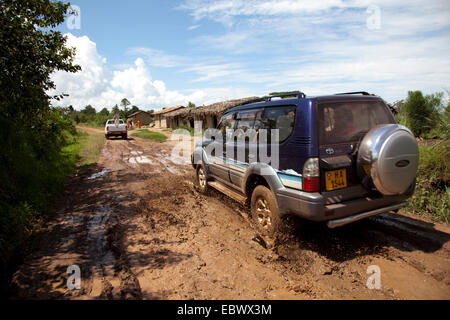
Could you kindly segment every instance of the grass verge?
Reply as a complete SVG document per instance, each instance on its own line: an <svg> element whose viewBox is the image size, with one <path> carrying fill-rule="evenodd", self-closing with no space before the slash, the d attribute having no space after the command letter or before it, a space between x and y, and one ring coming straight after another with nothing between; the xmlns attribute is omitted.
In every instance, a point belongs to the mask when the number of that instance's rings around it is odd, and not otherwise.
<svg viewBox="0 0 450 320"><path fill-rule="evenodd" d="M420 160L417 178L417 183L415 192L409 203L407 210L415 214L426 216L436 221L450 223L450 163L448 159L450 158L450 140L437 142L432 145L423 145L419 147L420 156Z"/></svg>
<svg viewBox="0 0 450 320"><path fill-rule="evenodd" d="M79 158L77 164L78 167L83 167L91 165L97 163L100 156L101 151L105 142L105 137L103 133L88 133L80 130L79 133L79 152L78 150Z"/></svg>
<svg viewBox="0 0 450 320"><path fill-rule="evenodd" d="M36 245L35 237L43 228L48 220L54 216L60 201L63 190L75 172L78 172L97 162L105 139L103 134L94 134L77 130L77 134L65 133L68 144L61 149L59 153L44 161L34 163L30 160L21 162L21 171L29 172L27 181L22 189L23 198L20 202L8 204L4 209L0 218L0 286L1 296L6 293L9 279L23 259Z"/></svg>
<svg viewBox="0 0 450 320"><path fill-rule="evenodd" d="M160 142L165 142L168 138L167 136L161 133L148 130L149 129L145 129L141 130L132 134L132 136L134 136L145 139L148 139Z"/></svg>

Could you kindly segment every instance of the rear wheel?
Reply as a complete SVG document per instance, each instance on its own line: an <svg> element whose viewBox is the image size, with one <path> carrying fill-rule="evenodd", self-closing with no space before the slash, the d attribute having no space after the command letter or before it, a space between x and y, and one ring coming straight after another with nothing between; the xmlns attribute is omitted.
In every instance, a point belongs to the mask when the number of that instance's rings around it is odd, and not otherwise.
<svg viewBox="0 0 450 320"><path fill-rule="evenodd" d="M122 139L127 140L127 134L126 134L122 136Z"/></svg>
<svg viewBox="0 0 450 320"><path fill-rule="evenodd" d="M251 214L253 222L261 234L269 237L270 238L275 239L280 229L280 221L279 210L277 202L275 197L271 190L264 186L260 185L254 189L252 194L251 201Z"/></svg>
<svg viewBox="0 0 450 320"><path fill-rule="evenodd" d="M204 194L208 193L209 189L207 179L206 171L203 165L201 164L202 165L198 165L196 171L196 182L200 193Z"/></svg>

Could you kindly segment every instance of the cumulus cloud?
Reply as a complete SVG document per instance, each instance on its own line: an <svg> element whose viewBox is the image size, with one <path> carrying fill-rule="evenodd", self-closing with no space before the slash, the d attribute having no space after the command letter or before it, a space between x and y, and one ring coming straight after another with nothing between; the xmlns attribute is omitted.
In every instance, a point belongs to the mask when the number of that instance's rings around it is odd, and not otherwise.
<svg viewBox="0 0 450 320"><path fill-rule="evenodd" d="M146 63L143 58L137 58L132 66L127 66L122 70L111 70L107 65L107 60L99 54L95 43L86 36L77 37L69 33L67 37L67 46L76 48L76 55L74 63L81 66L82 70L74 74L60 71L53 74L52 78L56 85L56 89L48 93L52 95L65 93L70 95L59 102L54 103L66 106L71 105L78 109L90 104L98 110L104 107L110 108L121 101L125 97L134 104L145 109L153 108L158 109L168 106L186 104L190 100L200 104L211 99L211 90L191 90L186 94L167 89L163 81L153 79Z"/></svg>

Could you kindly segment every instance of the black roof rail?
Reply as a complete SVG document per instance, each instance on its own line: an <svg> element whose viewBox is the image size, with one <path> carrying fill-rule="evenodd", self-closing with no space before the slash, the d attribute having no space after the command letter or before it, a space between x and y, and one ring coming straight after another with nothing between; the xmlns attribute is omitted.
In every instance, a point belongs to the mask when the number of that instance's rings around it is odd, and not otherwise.
<svg viewBox="0 0 450 320"><path fill-rule="evenodd" d="M263 102L263 101L267 102L271 101L272 98L285 98L290 97L294 98L295 97L299 99L305 98L306 96L303 92L297 91L299 92L294 92L288 93L278 94L266 96L259 98L254 99L246 101L240 105L245 105L258 102Z"/></svg>
<svg viewBox="0 0 450 320"><path fill-rule="evenodd" d="M260 98L259 98L248 100L242 103L241 105L245 105L258 102L262 102L266 100L265 99L264 97Z"/></svg>
<svg viewBox="0 0 450 320"><path fill-rule="evenodd" d="M354 92L340 93L334 94L337 95L350 95L354 94L369 95L374 95L364 91L358 91L360 92Z"/></svg>

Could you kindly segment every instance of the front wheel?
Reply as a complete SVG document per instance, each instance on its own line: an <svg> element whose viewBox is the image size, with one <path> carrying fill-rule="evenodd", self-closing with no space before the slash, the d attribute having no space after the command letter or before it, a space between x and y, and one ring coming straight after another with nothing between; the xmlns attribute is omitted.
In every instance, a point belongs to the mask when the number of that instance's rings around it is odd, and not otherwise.
<svg viewBox="0 0 450 320"><path fill-rule="evenodd" d="M207 194L209 190L206 172L204 167L201 163L201 165L198 165L196 171L196 181L199 192L203 194Z"/></svg>
<svg viewBox="0 0 450 320"><path fill-rule="evenodd" d="M251 216L254 224L258 230L261 234L270 238L275 239L279 230L280 226L280 221L279 210L276 198L272 191L265 186L259 185L254 190L252 194L251 201Z"/></svg>

